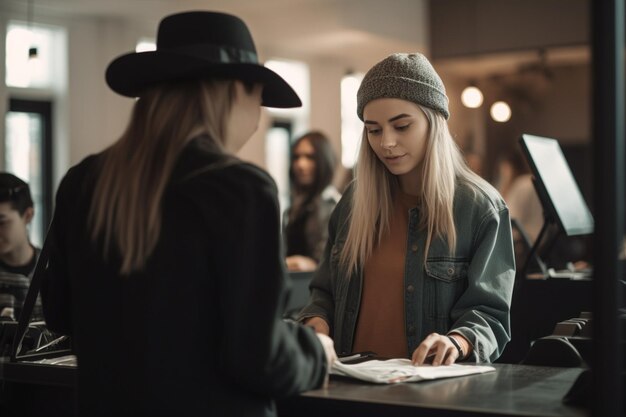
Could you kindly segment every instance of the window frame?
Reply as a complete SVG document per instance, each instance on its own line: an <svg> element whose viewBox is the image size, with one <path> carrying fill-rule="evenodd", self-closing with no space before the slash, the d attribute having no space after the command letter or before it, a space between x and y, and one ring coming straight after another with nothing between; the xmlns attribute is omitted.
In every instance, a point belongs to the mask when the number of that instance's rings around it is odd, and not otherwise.
<svg viewBox="0 0 626 417"><path fill-rule="evenodd" d="M53 197L53 183L52 179L53 171L53 104L51 100L41 100L26 98L9 97L9 104L7 108L7 112L17 112L38 114L41 118L42 122L42 144L41 155L42 189L42 199L43 207L35 207L41 214L41 218L43 222L42 229L43 233L42 240L43 241L52 217ZM6 132L2 145L4 150L6 145Z"/></svg>

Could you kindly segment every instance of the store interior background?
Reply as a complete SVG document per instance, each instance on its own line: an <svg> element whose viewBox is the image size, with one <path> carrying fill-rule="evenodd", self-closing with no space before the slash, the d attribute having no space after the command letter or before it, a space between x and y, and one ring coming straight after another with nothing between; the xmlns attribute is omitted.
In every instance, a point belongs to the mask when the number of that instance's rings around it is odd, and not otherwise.
<svg viewBox="0 0 626 417"><path fill-rule="evenodd" d="M341 80L348 74L361 74L390 53L418 51L428 56L444 80L450 102L450 129L459 146L467 153L478 154L483 160L483 176L493 182L497 160L516 146L520 134L527 133L559 139L587 202L591 202L591 81L589 40L590 8L588 0L177 0L30 0L32 24L61 28L65 45L54 86L45 89L9 87L0 82L0 115L6 112L8 98L48 99L54 103L52 180L54 189L68 168L89 154L102 150L122 134L133 100L113 94L104 81L104 69L114 57L134 49L141 39L155 38L158 21L167 14L185 10L216 10L236 14L246 21L253 33L261 61L280 59L301 62L308 68L310 87L304 110L290 112L264 111L259 130L238 155L271 171L266 154L267 131L274 123L291 125L292 138L309 129L319 129L330 137L339 156L342 146ZM0 56L4 58L6 29L11 21L28 21L28 0L1 0L0 5ZM478 86L484 94L483 105L476 109L465 108L460 101L462 89L471 84ZM513 114L508 122L494 122L489 113L489 105L498 100L506 100ZM345 183L346 171L340 166L335 181L338 185ZM5 66L0 65L0 79L4 80ZM4 119L0 117L0 132L4 132Z"/></svg>
<svg viewBox="0 0 626 417"><path fill-rule="evenodd" d="M53 192L67 170L88 155L102 150L115 141L125 128L133 100L112 93L104 81L104 70L112 59L123 53L133 51L141 40L155 39L158 21L168 14L189 10L217 10L243 17L252 32L261 61L282 60L300 63L306 68L310 81L303 97L306 104L302 110L287 111L263 110L259 130L239 153L239 157L285 176L289 157L288 144L277 166L267 153L268 138L273 126L291 128L291 139L312 128L328 134L339 157L342 151L342 135L350 137L346 130L346 115L342 116L341 83L349 74L361 74L390 53L417 51L427 55L443 79L450 102L450 129L459 146L467 154L478 154L483 160L482 176L494 183L497 161L518 146L519 135L526 133L558 139L589 208L594 212L593 143L608 143L615 138L592 137L591 0L0 0L0 170L5 170L5 119L10 99L43 100L53 103L53 140L51 178ZM53 28L60 33L52 84L44 88L22 88L5 85L6 30L14 21L24 25L31 20L32 28ZM485 100L480 108L470 109L461 104L461 91L472 83L481 89ZM494 122L489 113L490 104L502 99L510 105L512 116L506 123ZM591 259L591 242L585 239L575 252L567 252L568 260ZM569 304L568 296L543 293L548 310ZM612 294L596 289L598 280L594 280L595 314ZM597 344L610 340L616 328L595 326L604 329ZM348 172L340 164L334 184L343 186ZM597 388L613 394L614 379L606 384L595 381ZM598 214L612 214L608 207L600 207ZM547 321L537 308L537 320ZM532 307L543 303L531 298Z"/></svg>

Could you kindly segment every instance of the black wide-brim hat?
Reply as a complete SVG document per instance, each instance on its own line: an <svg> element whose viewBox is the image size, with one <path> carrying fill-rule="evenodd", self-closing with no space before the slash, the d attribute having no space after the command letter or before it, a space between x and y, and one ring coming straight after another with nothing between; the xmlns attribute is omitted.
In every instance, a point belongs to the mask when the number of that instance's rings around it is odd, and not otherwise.
<svg viewBox="0 0 626 417"><path fill-rule="evenodd" d="M298 107L302 105L301 100L293 89L281 76L259 63L255 46L251 35L245 23L236 16L215 12L195 11L175 14L163 18L159 25L157 37L157 47L155 51L129 53L112 60L106 71L106 82L112 90L122 95L130 97L139 97L146 89L159 83L198 78L207 78L216 77L241 80L245 82L263 84L262 106L282 108Z"/></svg>

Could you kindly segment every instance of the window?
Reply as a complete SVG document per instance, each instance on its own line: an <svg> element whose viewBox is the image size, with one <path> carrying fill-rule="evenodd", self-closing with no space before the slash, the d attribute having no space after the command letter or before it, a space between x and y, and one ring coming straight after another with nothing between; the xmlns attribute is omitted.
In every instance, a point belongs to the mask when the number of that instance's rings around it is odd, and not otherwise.
<svg viewBox="0 0 626 417"><path fill-rule="evenodd" d="M5 67L6 71L4 82L9 89L9 100L4 122L4 136L0 144L3 148L2 170L12 173L29 183L35 207L35 216L30 228L30 240L35 245L41 247L51 217L53 189L52 184L52 158L53 106L54 98L65 94L67 87L67 34L65 28L14 21L10 21L7 26ZM36 47L36 54L33 58L31 51Z"/></svg>
<svg viewBox="0 0 626 417"><path fill-rule="evenodd" d="M308 67L304 62L273 59L266 62L265 66L274 71L286 80L288 84L292 86L302 101L302 107L289 109L268 108L269 113L275 117L292 119L296 122L308 122L310 107L310 76Z"/></svg>
<svg viewBox="0 0 626 417"><path fill-rule="evenodd" d="M344 77L341 82L341 118L342 122L341 131L342 157L342 164L345 168L349 169L353 168L357 158L362 135L363 124L356 114L357 104L357 92L363 78L364 74L349 74Z"/></svg>
<svg viewBox="0 0 626 417"><path fill-rule="evenodd" d="M289 178L290 160L291 124L288 122L275 121L272 127L267 130L265 148L266 156L267 170L276 182L278 190L278 195L281 215L290 203L290 182Z"/></svg>
<svg viewBox="0 0 626 417"><path fill-rule="evenodd" d="M52 203L51 165L52 157L51 152L52 143L51 134L52 107L51 102L11 99L9 105L9 111L6 115L5 124L6 131L5 140L5 157L4 166L6 171L12 173L28 183L30 187L35 209L35 215L31 225L30 235L31 243L41 248L51 215Z"/></svg>
<svg viewBox="0 0 626 417"><path fill-rule="evenodd" d="M141 38L137 44L135 50L137 52L141 52L152 51L156 50L156 43L154 39L152 38Z"/></svg>
<svg viewBox="0 0 626 417"><path fill-rule="evenodd" d="M4 154L3 169L14 174L29 183L35 207L35 216L31 224L30 239L34 245L41 247L49 222L52 205L52 150L52 105L51 100L22 100L10 97L8 111L5 116ZM27 89L36 87L40 91L52 91L61 88L64 82L65 54L65 32L60 28L49 27L38 25L29 26L25 23L9 22L6 35L6 73L5 82L8 87ZM31 56L30 51L36 47L36 56Z"/></svg>
<svg viewBox="0 0 626 417"><path fill-rule="evenodd" d="M302 133L308 129L310 106L310 76L308 66L303 62L280 60L268 60L265 65L283 77L294 89L303 103L302 107L290 109L266 108L273 121L272 126L268 131L265 138L265 154L266 168L277 183L281 213L287 208L290 202L290 185L289 174L291 141L293 140L293 133Z"/></svg>
<svg viewBox="0 0 626 417"><path fill-rule="evenodd" d="M57 79L61 79L61 73L63 66L64 54L57 53L60 45L64 42L65 33L59 28L39 26L28 27L25 23L11 22L7 26L6 47L6 73L5 82L8 87L18 87L51 88ZM30 48L37 48L36 58L29 58L29 52Z"/></svg>

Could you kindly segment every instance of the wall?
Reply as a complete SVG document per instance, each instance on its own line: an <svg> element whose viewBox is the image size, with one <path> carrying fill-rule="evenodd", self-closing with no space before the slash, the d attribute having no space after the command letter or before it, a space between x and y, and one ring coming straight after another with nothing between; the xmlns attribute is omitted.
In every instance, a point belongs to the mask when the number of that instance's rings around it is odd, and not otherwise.
<svg viewBox="0 0 626 417"><path fill-rule="evenodd" d="M437 0L431 2L431 53L434 65L439 71L447 87L451 111L450 128L460 146L465 150L477 152L483 156L486 176L490 177L496 159L516 146L520 133L532 133L559 139L563 146L584 145L590 142L590 104L591 100L588 38L589 34L590 9L588 0L512 0L504 2L496 0ZM470 82L479 86L486 99L480 109L466 109L460 102L461 92ZM503 99L511 105L513 114L511 120L505 123L494 122L489 115L489 107L494 101Z"/></svg>
<svg viewBox="0 0 626 417"><path fill-rule="evenodd" d="M590 8L588 0L472 0L435 0L430 2L431 38L431 50L433 58L438 59L449 57L457 57L559 46L583 44L589 40Z"/></svg>
<svg viewBox="0 0 626 417"><path fill-rule="evenodd" d="M334 62L323 61L309 62L311 73L311 111L310 124L312 129L320 130L327 134L333 143L333 148L337 156L338 168L335 177L335 184L337 185L342 182L346 174L341 164L341 96L340 86L341 80L345 74L345 67Z"/></svg>

